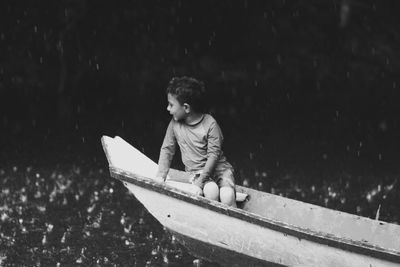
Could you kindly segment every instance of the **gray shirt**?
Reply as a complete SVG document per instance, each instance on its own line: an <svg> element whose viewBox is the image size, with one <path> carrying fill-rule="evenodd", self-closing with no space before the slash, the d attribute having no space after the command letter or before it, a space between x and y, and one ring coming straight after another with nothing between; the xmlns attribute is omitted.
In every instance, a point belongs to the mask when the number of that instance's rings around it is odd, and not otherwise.
<svg viewBox="0 0 400 267"><path fill-rule="evenodd" d="M203 118L196 125L189 125L183 122L179 122L172 119L170 122L160 151L158 176L165 178L169 170L171 162L176 150L176 144L178 144L181 151L182 161L185 166L185 170L189 172L196 172L201 171L201 175L208 178L212 173L217 165L222 164L232 167L227 161L222 151L223 136L220 128L215 119L210 114L204 114Z"/></svg>

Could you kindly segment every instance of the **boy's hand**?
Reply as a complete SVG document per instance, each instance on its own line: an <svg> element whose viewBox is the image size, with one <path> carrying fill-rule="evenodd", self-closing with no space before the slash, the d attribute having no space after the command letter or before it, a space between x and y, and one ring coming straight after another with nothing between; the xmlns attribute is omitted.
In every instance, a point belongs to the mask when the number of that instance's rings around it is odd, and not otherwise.
<svg viewBox="0 0 400 267"><path fill-rule="evenodd" d="M164 183L165 181L166 180L162 177L159 176L155 177L155 181L160 183Z"/></svg>

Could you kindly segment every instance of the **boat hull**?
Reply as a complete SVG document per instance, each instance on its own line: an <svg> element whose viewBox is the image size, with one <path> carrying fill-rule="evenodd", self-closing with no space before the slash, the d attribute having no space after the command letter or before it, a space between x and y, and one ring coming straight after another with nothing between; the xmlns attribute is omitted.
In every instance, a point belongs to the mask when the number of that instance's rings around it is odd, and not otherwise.
<svg viewBox="0 0 400 267"><path fill-rule="evenodd" d="M237 267L244 266L261 267L269 266L274 267L278 267L285 266L279 264L263 261L235 251L229 250L219 246L197 240L192 238L193 237L183 235L177 232L167 229L176 239L179 243L183 245L187 250L188 248L189 253L198 258L204 259L211 262L216 263L222 266Z"/></svg>
<svg viewBox="0 0 400 267"><path fill-rule="evenodd" d="M250 259L260 266L276 265L291 266L386 266L399 266L397 262L392 262L362 254L359 254L298 237L230 216L226 206L227 212L217 212L196 204L196 201L187 201L124 181L125 185L156 219L171 232L177 234L178 239L194 253L200 248L209 247L205 252L211 256L202 256L210 260L221 262L221 259L209 259L214 254L219 256L231 253L239 259ZM224 206L218 203L222 208Z"/></svg>

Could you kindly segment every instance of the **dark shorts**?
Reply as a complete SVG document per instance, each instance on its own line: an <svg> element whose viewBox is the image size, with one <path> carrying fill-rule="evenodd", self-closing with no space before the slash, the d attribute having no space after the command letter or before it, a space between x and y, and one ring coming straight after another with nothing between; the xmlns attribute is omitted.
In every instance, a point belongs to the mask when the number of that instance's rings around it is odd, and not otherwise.
<svg viewBox="0 0 400 267"><path fill-rule="evenodd" d="M218 186L219 188L224 187L229 187L235 189L235 183L234 172L233 168L229 166L224 165L222 166L217 166L213 173L209 178L205 178L205 179L200 178L200 174L194 174L194 176L191 182L195 185L203 189L206 183L211 182L215 182Z"/></svg>

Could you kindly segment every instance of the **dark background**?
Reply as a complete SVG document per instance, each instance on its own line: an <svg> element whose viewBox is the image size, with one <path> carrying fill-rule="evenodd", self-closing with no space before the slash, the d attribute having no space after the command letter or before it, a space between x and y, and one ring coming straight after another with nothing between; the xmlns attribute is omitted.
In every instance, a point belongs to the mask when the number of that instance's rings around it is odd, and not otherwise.
<svg viewBox="0 0 400 267"><path fill-rule="evenodd" d="M51 164L79 161L106 167L106 162L100 144L101 135L119 135L156 160L169 117L166 108L165 86L173 76L189 75L204 81L208 90L210 111L220 123L226 139L224 150L238 171L238 184L246 180L251 186L287 195L307 201L372 217L380 204L386 209L385 220L398 220L395 192L385 187L397 189L399 150L399 115L400 31L398 1L340 0L298 1L114 1L72 0L44 1L2 1L0 9L0 115L1 141L0 164L6 167L25 162ZM354 202L338 201L331 205L324 200L334 188ZM297 194L316 184L320 194L315 198ZM376 202L368 201L371 191L380 197ZM357 207L363 203L366 211L362 213Z"/></svg>
<svg viewBox="0 0 400 267"><path fill-rule="evenodd" d="M210 111L220 124L225 137L224 152L237 171L237 183L261 190L342 211L398 224L400 220L399 145L400 32L399 1L346 0L196 1L126 0L116 1L94 0L59 0L21 1L2 0L0 4L0 265L59 266L189 266L194 259L161 226L121 184L109 177L107 162L99 142L102 135L119 135L156 161L170 115L166 110L165 88L172 77L184 75L193 76L204 81L209 93L208 103ZM182 167L177 159L173 166Z"/></svg>

